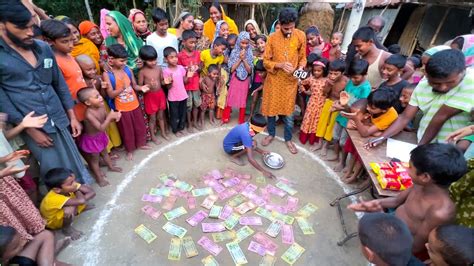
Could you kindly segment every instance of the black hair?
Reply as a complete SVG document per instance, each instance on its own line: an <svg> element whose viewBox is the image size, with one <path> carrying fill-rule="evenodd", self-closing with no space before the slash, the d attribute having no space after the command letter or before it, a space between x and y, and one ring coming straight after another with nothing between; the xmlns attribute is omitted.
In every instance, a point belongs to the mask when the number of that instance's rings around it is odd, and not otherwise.
<svg viewBox="0 0 474 266"><path fill-rule="evenodd" d="M163 20L169 21L169 17L166 11L158 7L153 9L152 9L151 13L153 22L156 23L158 23L162 21Z"/></svg>
<svg viewBox="0 0 474 266"><path fill-rule="evenodd" d="M183 32L181 37L183 41L185 41L189 39L193 38L197 39L197 37L196 33L192 30L187 30L183 31Z"/></svg>
<svg viewBox="0 0 474 266"><path fill-rule="evenodd" d="M415 83L411 83L409 84L402 89L405 89L414 90L416 88L417 84Z"/></svg>
<svg viewBox="0 0 474 266"><path fill-rule="evenodd" d="M139 52L139 58L143 60L143 61L156 60L158 56L156 51L154 47L149 45L143 45Z"/></svg>
<svg viewBox="0 0 474 266"><path fill-rule="evenodd" d="M371 92L367 97L368 105L384 110L388 110L391 106L392 107L396 99L396 97L395 93L390 87L380 86L379 88Z"/></svg>
<svg viewBox="0 0 474 266"><path fill-rule="evenodd" d="M221 13L222 13L221 7L218 1L217 0L213 0L215 1L212 1L211 6L208 8L210 9L210 7L214 7Z"/></svg>
<svg viewBox="0 0 474 266"><path fill-rule="evenodd" d="M350 107L352 109L357 109L362 113L366 113L367 111L368 100L365 97L354 102Z"/></svg>
<svg viewBox="0 0 474 266"><path fill-rule="evenodd" d="M411 152L410 160L418 175L425 173L429 174L434 183L442 187L449 187L450 184L460 179L467 171L467 165L462 152L453 145L451 144L431 143L416 147Z"/></svg>
<svg viewBox="0 0 474 266"><path fill-rule="evenodd" d="M0 225L0 258L3 257L4 253L5 253L6 249L10 243L13 239L16 233L16 230L12 227L10 226Z"/></svg>
<svg viewBox="0 0 474 266"><path fill-rule="evenodd" d="M44 37L48 39L53 41L57 39L67 37L71 35L71 31L67 26L66 24L58 20L50 19L49 20L45 20L41 22L41 26L40 27Z"/></svg>
<svg viewBox="0 0 474 266"><path fill-rule="evenodd" d="M33 26L33 32L34 38L35 38L39 37L43 35L43 33L40 27L41 26L39 26L35 24Z"/></svg>
<svg viewBox="0 0 474 266"><path fill-rule="evenodd" d="M280 21L280 25L288 24L293 23L297 23L298 21L298 14L296 10L296 9L288 7L287 8L283 8L280 12L278 18L279 23Z"/></svg>
<svg viewBox="0 0 474 266"><path fill-rule="evenodd" d="M217 70L218 72L219 69L217 65L216 64L212 64L208 66L208 73L210 73L215 70Z"/></svg>
<svg viewBox="0 0 474 266"><path fill-rule="evenodd" d="M441 225L435 229L436 239L443 244L439 250L444 261L449 265L472 265L474 262L474 243L473 239L474 235L474 229L458 225Z"/></svg>
<svg viewBox="0 0 474 266"><path fill-rule="evenodd" d="M166 47L163 51L164 58L166 58L172 54L173 53L177 53L176 49L170 46L168 47Z"/></svg>
<svg viewBox="0 0 474 266"><path fill-rule="evenodd" d="M417 54L415 54L411 56L407 59L407 61L411 61L415 68L420 68L422 67L421 56Z"/></svg>
<svg viewBox="0 0 474 266"><path fill-rule="evenodd" d="M110 57L117 58L128 58L128 53L125 48L120 44L113 44L107 47L107 53Z"/></svg>
<svg viewBox="0 0 474 266"><path fill-rule="evenodd" d="M382 213L367 213L359 220L358 231L359 237L362 245L372 251L383 261L387 264L393 266L406 266L412 255L413 237L407 225L400 219L393 215Z"/></svg>
<svg viewBox="0 0 474 266"><path fill-rule="evenodd" d="M227 42L229 42L230 39L238 39L238 35L233 33L232 33L230 34L229 34L227 38Z"/></svg>
<svg viewBox="0 0 474 266"><path fill-rule="evenodd" d="M393 44L387 47L389 53L395 54L399 54L401 51L401 46L398 44Z"/></svg>
<svg viewBox="0 0 474 266"><path fill-rule="evenodd" d="M261 34L262 35L257 35L255 39L255 43L256 42L260 39L261 39L265 42L267 42L267 37L265 35Z"/></svg>
<svg viewBox="0 0 474 266"><path fill-rule="evenodd" d="M440 51L431 56L425 68L428 77L437 78L445 78L454 73L460 73L465 70L465 58L464 54L460 51L455 49L449 49Z"/></svg>
<svg viewBox="0 0 474 266"><path fill-rule="evenodd" d="M265 116L262 115L257 113L252 116L251 119L250 123L253 125L260 127L265 127L267 125L267 121L265 117Z"/></svg>
<svg viewBox="0 0 474 266"><path fill-rule="evenodd" d="M307 57L307 65L308 67L312 66L313 63L321 58L321 56L315 53L310 53Z"/></svg>
<svg viewBox="0 0 474 266"><path fill-rule="evenodd" d="M223 46L221 45L227 46L228 44L226 40L222 37L218 37L214 40L213 45L212 49L215 46Z"/></svg>
<svg viewBox="0 0 474 266"><path fill-rule="evenodd" d="M456 38L452 40L452 44L456 44L458 46L459 50L462 50L464 43L464 37L460 36L456 37Z"/></svg>
<svg viewBox="0 0 474 266"><path fill-rule="evenodd" d="M368 21L367 24L370 24L371 21L377 19L378 19L382 22L381 25L381 29L379 30L382 30L385 26L385 22L386 24L385 18L384 18L381 16L373 16L375 17L371 17Z"/></svg>
<svg viewBox="0 0 474 266"><path fill-rule="evenodd" d="M318 36L320 35L320 33L319 29L315 26L310 26L310 27L306 29L305 34L308 35L312 34Z"/></svg>
<svg viewBox="0 0 474 266"><path fill-rule="evenodd" d="M2 0L0 3L0 22L9 22L21 28L25 28L31 20L32 16L31 12L29 11L27 7L22 4L20 0Z"/></svg>
<svg viewBox="0 0 474 266"><path fill-rule="evenodd" d="M323 76L326 77L329 71L328 67L329 61L329 60L323 57L319 57L319 58L312 62L314 63L314 62L318 61L323 63L324 64L323 71ZM313 63L310 68L313 69L314 67Z"/></svg>
<svg viewBox="0 0 474 266"><path fill-rule="evenodd" d="M73 171L69 169L65 168L53 168L47 172L44 179L45 181L46 186L50 189L55 188L61 188L61 187L64 182L69 176L73 175Z"/></svg>
<svg viewBox="0 0 474 266"><path fill-rule="evenodd" d="M393 54L389 56L385 61L386 64L393 65L399 69L403 69L405 67L406 63L407 60L405 56L398 54Z"/></svg>
<svg viewBox="0 0 474 266"><path fill-rule="evenodd" d="M364 42L374 41L375 37L375 33L373 29L368 26L362 26L364 27L360 27L354 34L353 33L352 40L360 40Z"/></svg>
<svg viewBox="0 0 474 266"><path fill-rule="evenodd" d="M78 30L78 28L77 24L78 25L75 21L70 18L66 16L65 16L58 19L56 19L62 22L67 25L71 25L77 28Z"/></svg>
<svg viewBox="0 0 474 266"><path fill-rule="evenodd" d="M346 65L345 61L341 59L337 59L329 63L329 71L336 71L344 73Z"/></svg>
<svg viewBox="0 0 474 266"><path fill-rule="evenodd" d="M95 88L87 87L80 89L77 93L77 98L81 103L85 104L85 103L89 98L92 91L96 90Z"/></svg>
<svg viewBox="0 0 474 266"><path fill-rule="evenodd" d="M255 71L266 71L265 67L264 66L263 61L264 60L260 59L256 62L255 67Z"/></svg>
<svg viewBox="0 0 474 266"><path fill-rule="evenodd" d="M366 75L368 70L369 65L367 61L363 59L354 59L350 64L348 69L348 73L347 73L349 77L356 75Z"/></svg>

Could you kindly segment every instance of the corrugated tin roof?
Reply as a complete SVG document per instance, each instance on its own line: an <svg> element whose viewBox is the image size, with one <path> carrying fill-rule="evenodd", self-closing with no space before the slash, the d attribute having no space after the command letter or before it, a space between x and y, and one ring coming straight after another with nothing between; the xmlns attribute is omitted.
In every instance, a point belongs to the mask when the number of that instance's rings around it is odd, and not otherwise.
<svg viewBox="0 0 474 266"><path fill-rule="evenodd" d="M365 8L379 7L383 7L389 5L395 5L401 2L403 2L399 0L366 0ZM353 3L348 3L347 5L346 3L346 8L352 8Z"/></svg>

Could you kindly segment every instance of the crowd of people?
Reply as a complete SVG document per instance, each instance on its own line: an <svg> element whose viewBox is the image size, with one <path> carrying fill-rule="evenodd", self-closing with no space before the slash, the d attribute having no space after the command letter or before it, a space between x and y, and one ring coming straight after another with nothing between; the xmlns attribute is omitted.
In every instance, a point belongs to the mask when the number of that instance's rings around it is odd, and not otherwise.
<svg viewBox="0 0 474 266"><path fill-rule="evenodd" d="M74 217L95 206L88 202L96 195L90 184L95 181L100 187L109 185L103 166L109 171L122 172L115 162L125 152L126 160L132 160L135 150L148 150L164 141L170 141L170 134L180 137L205 128L208 120L210 125L231 123L232 112L238 112L238 124L224 140L224 149L235 163L242 164L241 155L247 154L250 162L267 177L274 177L253 159L252 150L265 154L251 138L266 129L268 133L261 142L262 147L270 145L275 140L277 123L283 123L285 144L291 154L298 153L292 134L298 129L299 141L326 161L337 161L334 171L341 172L341 180L347 183L358 182L365 170L347 131L355 130L368 139L367 148L371 148L403 130L416 132L419 146L411 153L409 173L415 185L398 196L350 205L354 211L377 212L388 211L396 214L366 214L359 223L359 234L366 259L377 265L421 265L430 257L432 265L469 265L473 263L474 193L473 189L474 85L474 34L458 36L445 45L432 47L420 55L402 56L396 46L384 47L378 36L385 24L384 17L376 16L354 33L346 54L341 49L344 33L333 31L330 40L324 40L316 24L303 30L297 29L298 13L294 8L282 8L267 37L263 35L255 20L247 20L242 32L216 1L209 8L210 18L204 22L183 11L172 24L166 11L160 8L151 9L151 19L141 10L131 9L127 17L118 11L100 10L100 25L87 20L78 23L66 16L48 17L29 1L0 0L0 169L0 256L4 264L35 265L65 265L54 258L71 241L80 238L83 233L72 227ZM56 241L51 231L61 229L67 237ZM40 196L38 184L47 186L48 192Z"/></svg>

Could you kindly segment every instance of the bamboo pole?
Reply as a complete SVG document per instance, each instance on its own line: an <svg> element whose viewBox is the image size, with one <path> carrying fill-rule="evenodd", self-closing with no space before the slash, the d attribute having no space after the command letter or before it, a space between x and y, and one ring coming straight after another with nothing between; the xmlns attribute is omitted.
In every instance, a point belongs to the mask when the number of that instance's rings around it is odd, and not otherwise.
<svg viewBox="0 0 474 266"><path fill-rule="evenodd" d="M448 15L450 10L451 10L451 7L449 7L446 11L436 30L435 33L430 42L429 47L432 47L442 27Z"/></svg>
<svg viewBox="0 0 474 266"><path fill-rule="evenodd" d="M89 2L88 0L84 0L86 8L89 18L91 22L94 22L92 13Z"/></svg>

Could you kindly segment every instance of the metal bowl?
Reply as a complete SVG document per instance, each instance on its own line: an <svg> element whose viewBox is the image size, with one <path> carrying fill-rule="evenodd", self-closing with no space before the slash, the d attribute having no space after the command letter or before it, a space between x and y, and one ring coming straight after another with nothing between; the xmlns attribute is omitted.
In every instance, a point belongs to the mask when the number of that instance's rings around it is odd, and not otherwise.
<svg viewBox="0 0 474 266"><path fill-rule="evenodd" d="M263 156L263 161L265 165L272 169L281 169L285 164L285 162L283 158L280 154L273 152L270 153Z"/></svg>

